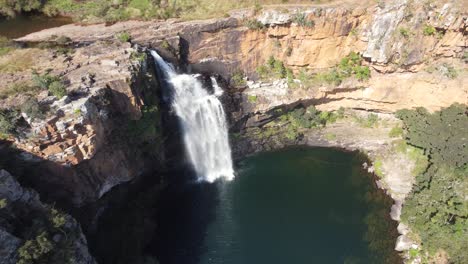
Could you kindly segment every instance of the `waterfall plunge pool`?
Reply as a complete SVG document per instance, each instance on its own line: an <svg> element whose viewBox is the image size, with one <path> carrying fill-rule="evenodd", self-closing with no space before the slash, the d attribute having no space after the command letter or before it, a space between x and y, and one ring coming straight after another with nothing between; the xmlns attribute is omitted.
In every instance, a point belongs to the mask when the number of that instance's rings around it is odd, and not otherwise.
<svg viewBox="0 0 468 264"><path fill-rule="evenodd" d="M373 177L362 168L362 164L365 160L359 153L326 148L295 147L277 151L262 153L245 159L238 164L236 178L231 181L220 180L214 183L192 183L172 188L164 195L160 204L158 236L153 243L153 249L161 264L264 264L359 263L402 263L393 248L397 237L396 227L397 223L390 220L388 216L392 200L375 186Z"/></svg>

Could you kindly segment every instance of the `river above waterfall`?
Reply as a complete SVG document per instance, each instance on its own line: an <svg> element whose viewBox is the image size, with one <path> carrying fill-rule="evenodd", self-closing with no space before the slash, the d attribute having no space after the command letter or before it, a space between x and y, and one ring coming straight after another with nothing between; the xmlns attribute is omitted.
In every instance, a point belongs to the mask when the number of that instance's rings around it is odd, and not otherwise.
<svg viewBox="0 0 468 264"><path fill-rule="evenodd" d="M236 178L232 181L218 181L212 184L206 183L194 183L173 190L163 198L171 201L161 201L165 205L160 212L159 236L156 241L157 254L161 264L177 263L222 264L253 264L266 263L270 264L351 263L397 263L401 262L393 249L396 238L396 222L391 221L388 216L391 200L376 188L373 178L362 168L363 158L359 154L324 148L292 148L279 151L264 153L245 159L238 164Z"/></svg>
<svg viewBox="0 0 468 264"><path fill-rule="evenodd" d="M11 38L18 38L34 32L49 28L56 27L72 23L72 19L67 17L49 17L42 15L18 15L14 18L6 19L0 19L0 36Z"/></svg>

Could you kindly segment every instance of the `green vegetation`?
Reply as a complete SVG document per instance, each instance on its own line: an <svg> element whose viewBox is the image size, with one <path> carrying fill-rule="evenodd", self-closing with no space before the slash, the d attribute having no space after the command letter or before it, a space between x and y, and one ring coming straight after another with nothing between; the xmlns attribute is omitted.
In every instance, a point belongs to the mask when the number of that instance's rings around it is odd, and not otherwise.
<svg viewBox="0 0 468 264"><path fill-rule="evenodd" d="M26 114L28 117L32 119L43 118L44 115L38 102L37 99L33 98L29 98L21 107L21 112Z"/></svg>
<svg viewBox="0 0 468 264"><path fill-rule="evenodd" d="M24 82L19 82L11 85L0 90L0 99L5 99L9 97L18 95L18 94L34 96L42 89L38 86L34 86L28 83Z"/></svg>
<svg viewBox="0 0 468 264"><path fill-rule="evenodd" d="M251 30L261 30L265 29L265 25L259 21L255 19L249 19L245 21L245 26L247 27Z"/></svg>
<svg viewBox="0 0 468 264"><path fill-rule="evenodd" d="M48 89L51 94L59 99L60 99L68 94L64 85L61 81L53 81L48 87Z"/></svg>
<svg viewBox="0 0 468 264"><path fill-rule="evenodd" d="M79 239L79 233L76 229L78 225L75 221L70 219L63 213L53 207L47 206L40 211L30 213L29 217L35 220L29 225L20 225L19 229L21 230L22 238L26 242L17 249L18 257L17 264L49 263L54 264L68 264L75 263L72 257L74 246L73 242ZM15 211L22 210L13 204L11 210Z"/></svg>
<svg viewBox="0 0 468 264"><path fill-rule="evenodd" d="M250 103L255 103L257 100L257 96L255 95L248 95L248 98L247 98Z"/></svg>
<svg viewBox="0 0 468 264"><path fill-rule="evenodd" d="M67 93L67 92L64 84L60 77L56 76L49 75L50 71L42 75L37 73L38 72L34 72L33 75L33 81L35 85L36 86L42 89L47 90L54 96L60 99L68 94Z"/></svg>
<svg viewBox="0 0 468 264"><path fill-rule="evenodd" d="M26 264L33 263L43 257L53 249L53 245L51 241L47 232L43 232L38 235L35 239L26 241L18 250L19 255L19 259L16 264Z"/></svg>
<svg viewBox="0 0 468 264"><path fill-rule="evenodd" d="M336 139L336 134L331 133L327 133L325 136L326 139L330 141L332 141Z"/></svg>
<svg viewBox="0 0 468 264"><path fill-rule="evenodd" d="M246 82L244 78L245 77L244 72L240 70L236 70L232 75L230 81L231 85L235 86L236 87L242 87L246 85Z"/></svg>
<svg viewBox="0 0 468 264"><path fill-rule="evenodd" d="M131 36L128 32L124 31L125 32L118 33L116 36L116 37L120 42L124 43L126 42L130 42L131 38Z"/></svg>
<svg viewBox="0 0 468 264"><path fill-rule="evenodd" d="M458 76L458 71L454 66L447 63L442 63L444 64L434 65L428 66L428 67L424 69L429 73L432 73L437 72L443 75L448 78L453 79L457 78Z"/></svg>
<svg viewBox="0 0 468 264"><path fill-rule="evenodd" d="M0 57L7 54L12 50L14 49L9 39L5 37L0 36Z"/></svg>
<svg viewBox="0 0 468 264"><path fill-rule="evenodd" d="M116 0L112 1L108 0L23 0L19 1L7 0L2 0L0 3L0 16L14 17L17 14L22 12L37 11L41 12L48 16L65 15L72 16L74 20L87 23L104 22L113 22L132 19L140 19L144 20L153 19L166 19L176 17L186 20L200 19L226 16L230 10L250 7L254 9L254 12L259 12L262 8L262 4L279 4L286 3L288 0L244 0L240 1L222 0L213 1L211 0L170 0L166 1L156 0ZM299 0L295 2L311 2L307 0Z"/></svg>
<svg viewBox="0 0 468 264"><path fill-rule="evenodd" d="M399 28L400 35L404 37L405 38L409 38L409 36L410 34L408 29L406 28L400 27L402 28Z"/></svg>
<svg viewBox="0 0 468 264"><path fill-rule="evenodd" d="M364 81L370 79L370 70L368 66L362 66L363 59L360 55L352 51L349 55L342 59L338 65L330 70L326 72L321 72L313 74L310 74L304 71L301 71L298 76L298 78L305 87L317 86L326 85L340 85L344 80L348 78L353 77L360 81Z"/></svg>
<svg viewBox="0 0 468 264"><path fill-rule="evenodd" d="M0 200L0 209L1 209L5 208L8 204L7 199L3 198L1 199Z"/></svg>
<svg viewBox="0 0 468 264"><path fill-rule="evenodd" d="M412 146L407 144L405 140L398 140L394 145L395 150L398 152L405 154L408 158L414 162L415 166L412 171L412 175L417 176L421 174L425 171L428 166L429 162L427 157L422 149Z"/></svg>
<svg viewBox="0 0 468 264"><path fill-rule="evenodd" d="M4 109L0 109L0 135L3 139L4 138L15 133L15 129L17 121L18 121L19 117L18 113L16 111Z"/></svg>
<svg viewBox="0 0 468 264"><path fill-rule="evenodd" d="M402 212L402 219L419 235L424 249L433 254L440 249L445 250L449 255L451 263L468 263L468 253L466 249L468 235L468 209L465 198L468 188L468 150L466 146L468 122L468 107L459 104L455 104L449 107L431 114L421 107L414 110L403 110L398 112L398 117L402 119L405 125L405 135L407 143L420 151L412 154L414 156L419 155L422 151L429 160L424 169L418 168L417 183L411 194L407 200Z"/></svg>
<svg viewBox="0 0 468 264"><path fill-rule="evenodd" d="M357 122L361 127L372 128L378 126L379 120L378 116L372 112L365 117L354 115L353 117L356 123Z"/></svg>
<svg viewBox="0 0 468 264"><path fill-rule="evenodd" d="M292 16L292 22L302 27L306 27L311 28L315 26L315 22L313 20L309 20L307 17L307 14L300 12L301 13L297 13Z"/></svg>
<svg viewBox="0 0 468 264"><path fill-rule="evenodd" d="M301 128L323 127L328 123L334 123L338 119L337 115L331 112L323 111L322 112L318 110L313 106L309 106L308 108L299 108L292 111L287 114L280 117L280 120L284 121L288 121L292 127L296 129Z"/></svg>
<svg viewBox="0 0 468 264"><path fill-rule="evenodd" d="M40 50L36 49L8 49L8 52L3 55L6 58L2 58L0 65L0 73L13 73L22 71L30 69L34 66L34 60L30 59L37 56Z"/></svg>
<svg viewBox="0 0 468 264"><path fill-rule="evenodd" d="M256 71L259 76L260 79L264 80L281 79L285 78L292 79L294 78L293 74L291 70L285 67L283 62L274 58L275 57L271 56L265 64L258 67L257 67Z"/></svg>
<svg viewBox="0 0 468 264"><path fill-rule="evenodd" d="M423 34L426 36L431 36L435 34L436 33L436 29L433 26L429 25L425 25L423 29Z"/></svg>
<svg viewBox="0 0 468 264"><path fill-rule="evenodd" d="M381 158L379 157L377 158L376 159L373 164L374 168L374 171L376 175L380 178L383 178L384 176L383 170L382 169L383 163Z"/></svg>
<svg viewBox="0 0 468 264"><path fill-rule="evenodd" d="M451 79L454 79L458 77L458 73L454 66L444 63L442 66L445 69L441 70L444 72L444 76L445 76Z"/></svg>
<svg viewBox="0 0 468 264"><path fill-rule="evenodd" d="M132 51L130 58L131 60L138 61L140 63L142 63L146 61L147 57L147 56L146 52L144 52Z"/></svg>
<svg viewBox="0 0 468 264"><path fill-rule="evenodd" d="M397 126L396 126L392 128L389 133L389 137L393 138L397 138L402 136L403 134L403 129L401 127Z"/></svg>

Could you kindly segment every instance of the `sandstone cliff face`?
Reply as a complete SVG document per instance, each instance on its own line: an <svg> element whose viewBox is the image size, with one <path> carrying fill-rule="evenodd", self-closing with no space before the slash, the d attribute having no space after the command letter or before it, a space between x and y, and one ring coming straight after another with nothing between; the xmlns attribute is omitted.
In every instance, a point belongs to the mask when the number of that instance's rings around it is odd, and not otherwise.
<svg viewBox="0 0 468 264"><path fill-rule="evenodd" d="M167 59L193 71L221 75L227 80L234 71L241 70L252 80L257 80L256 68L272 56L282 61L297 74L302 71L324 71L334 66L351 51L361 53L371 70L371 78L363 82L350 78L337 86L333 85L292 88L284 81L266 83L249 81L245 90L232 90L229 110L232 126L261 124L271 110L284 105L293 106L298 103L313 104L322 110L335 110L341 107L388 113L404 108L425 107L433 111L457 102L468 104L466 55L468 19L462 1L386 1L380 4L353 6L287 7L267 7L256 15L245 11L234 12L228 18L183 22L177 20L140 22L132 21L106 26L101 24L88 26L68 25L31 34L18 40L23 43L47 42L55 36L68 36L73 44L86 46L77 48L75 54L63 62L48 59L48 55L37 56L37 66L50 67L70 81L69 89L87 95L53 103L62 112L38 123L30 122L31 129L38 132L38 139L28 135L14 142L18 147L40 158L53 162L53 175L75 175L70 177L56 177L50 184L65 184L67 192L73 193L75 204L94 199L116 184L134 178L142 164L137 158L140 152L136 150L130 154L122 138L115 138L113 133L120 125L114 116L125 116L126 120L139 119L144 102L136 87L129 85L134 78L132 74L140 71L141 66L135 65L130 58L134 49L127 44L115 44L115 35L125 31L130 33L133 43L156 49ZM262 30L248 29L246 21L255 19L265 24ZM302 26L296 19L297 14L304 14L307 20L313 21L313 26ZM1 77L12 82L25 77L24 72ZM2 102L7 107L17 103L16 99ZM253 104L247 99L253 96L257 99ZM77 192L75 186L88 186ZM456 75L448 75L448 70L455 71Z"/></svg>
<svg viewBox="0 0 468 264"><path fill-rule="evenodd" d="M60 222L60 229L48 228L41 226L42 221L50 221L52 212L51 207L42 203L39 198L39 195L34 191L21 187L14 177L4 170L0 170L0 198L3 202L0 212L0 249L0 262L5 264L16 263L20 258L18 250L28 240L34 240L34 237L43 232L47 233L47 240L53 245L51 250L48 253L51 258L47 259L55 263L64 263L67 259L73 261L73 263L88 264L96 263L88 251L87 242L78 223L71 217L67 215L61 215L63 222Z"/></svg>

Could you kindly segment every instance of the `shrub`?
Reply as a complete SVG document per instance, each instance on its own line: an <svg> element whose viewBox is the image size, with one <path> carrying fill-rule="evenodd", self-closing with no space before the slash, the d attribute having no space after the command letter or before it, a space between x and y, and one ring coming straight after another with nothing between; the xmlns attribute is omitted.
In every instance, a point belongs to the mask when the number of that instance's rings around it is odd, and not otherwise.
<svg viewBox="0 0 468 264"><path fill-rule="evenodd" d="M236 87L246 86L246 82L244 78L244 72L240 70L236 70L232 75L230 80L232 85Z"/></svg>
<svg viewBox="0 0 468 264"><path fill-rule="evenodd" d="M301 12L293 15L292 20L292 22L302 27L307 27L311 28L315 26L315 22L313 20L309 20L307 17L307 14Z"/></svg>
<svg viewBox="0 0 468 264"><path fill-rule="evenodd" d="M344 118L345 114L345 109L344 107L340 107L337 111L337 116L339 119Z"/></svg>
<svg viewBox="0 0 468 264"><path fill-rule="evenodd" d="M403 28L403 27L399 29L400 35L404 37L405 38L409 38L409 30L407 28Z"/></svg>
<svg viewBox="0 0 468 264"><path fill-rule="evenodd" d="M41 118L43 117L43 112L42 114L41 108L36 98L29 98L21 107L21 112L25 113L28 117L32 119Z"/></svg>
<svg viewBox="0 0 468 264"><path fill-rule="evenodd" d="M376 161L375 159L373 166L374 164L374 171L376 175L380 178L383 178L384 176L384 174L382 168L383 163L382 162L381 158L376 158Z"/></svg>
<svg viewBox="0 0 468 264"><path fill-rule="evenodd" d="M250 103L255 103L257 100L257 96L255 95L248 95L248 98L247 98Z"/></svg>
<svg viewBox="0 0 468 264"><path fill-rule="evenodd" d="M1 199L0 200L0 209L1 209L5 208L8 204L7 199L3 198Z"/></svg>
<svg viewBox="0 0 468 264"><path fill-rule="evenodd" d="M45 90L49 88L49 87L52 82L59 81L60 79L59 77L50 75L49 72L46 73L42 75L36 72L33 72L33 83L38 87Z"/></svg>
<svg viewBox="0 0 468 264"><path fill-rule="evenodd" d="M24 243L18 250L19 259L17 264L24 264L33 263L34 261L39 259L48 253L53 250L54 246L48 237L48 233L44 231L37 236L34 240L29 240Z"/></svg>
<svg viewBox="0 0 468 264"><path fill-rule="evenodd" d="M54 227L56 228L60 228L64 226L66 222L66 215L53 208L51 210L50 220Z"/></svg>
<svg viewBox="0 0 468 264"><path fill-rule="evenodd" d="M33 83L38 87L42 89L47 89L49 92L51 94L59 99L60 99L66 95L67 95L67 92L65 86L62 81L60 77L50 75L49 72L45 73L46 74L41 75L34 71L33 76Z"/></svg>
<svg viewBox="0 0 468 264"><path fill-rule="evenodd" d="M246 26L251 30L261 30L265 29L265 25L259 21L255 19L248 19L250 20L246 20L245 25Z"/></svg>
<svg viewBox="0 0 468 264"><path fill-rule="evenodd" d="M266 63L257 67L256 71L260 78L261 79L280 79L287 78L291 80L295 78L294 77L292 70L286 68L283 62L274 58L273 56L270 56Z"/></svg>
<svg viewBox="0 0 468 264"><path fill-rule="evenodd" d="M9 135L14 134L16 126L16 123L18 119L18 115L15 111L3 109L4 110L0 109L0 135Z"/></svg>
<svg viewBox="0 0 468 264"><path fill-rule="evenodd" d="M435 34L436 33L436 29L433 26L429 25L425 25L423 29L423 34L426 36L431 36Z"/></svg>
<svg viewBox="0 0 468 264"><path fill-rule="evenodd" d="M65 45L71 42L72 40L68 37L64 36L60 36L56 38L55 42L59 45Z"/></svg>
<svg viewBox="0 0 468 264"><path fill-rule="evenodd" d="M123 43L128 42L130 42L131 38L131 36L128 32L124 31L125 32L121 32L116 35L116 37L119 41Z"/></svg>
<svg viewBox="0 0 468 264"><path fill-rule="evenodd" d="M443 67L443 72L445 76L451 79L454 79L458 77L458 73L456 69L451 65L445 63L441 66Z"/></svg>
<svg viewBox="0 0 468 264"><path fill-rule="evenodd" d="M403 129L401 127L397 126L391 129L389 133L389 137L393 138L397 138L402 136L403 134Z"/></svg>
<svg viewBox="0 0 468 264"><path fill-rule="evenodd" d="M49 85L48 90L51 94L59 99L67 95L67 92L64 84L60 81L54 81Z"/></svg>

